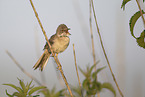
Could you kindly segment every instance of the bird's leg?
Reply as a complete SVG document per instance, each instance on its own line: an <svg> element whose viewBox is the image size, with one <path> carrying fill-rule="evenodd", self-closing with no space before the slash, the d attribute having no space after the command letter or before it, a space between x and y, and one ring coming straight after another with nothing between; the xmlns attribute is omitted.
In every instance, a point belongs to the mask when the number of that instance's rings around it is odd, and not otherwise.
<svg viewBox="0 0 145 97"><path fill-rule="evenodd" d="M55 52L53 56L53 54L51 54L51 57L54 57L55 56Z"/></svg>
<svg viewBox="0 0 145 97"><path fill-rule="evenodd" d="M58 54L56 52L55 56L56 56L57 63L58 61L58 65L57 69L61 70L62 66L61 66L58 58Z"/></svg>

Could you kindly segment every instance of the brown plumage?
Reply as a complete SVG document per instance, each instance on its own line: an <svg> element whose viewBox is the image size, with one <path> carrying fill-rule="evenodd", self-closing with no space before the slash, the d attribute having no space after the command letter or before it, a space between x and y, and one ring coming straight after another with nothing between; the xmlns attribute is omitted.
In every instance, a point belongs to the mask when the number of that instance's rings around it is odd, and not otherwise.
<svg viewBox="0 0 145 97"><path fill-rule="evenodd" d="M70 41L70 40L68 36L71 34L67 31L70 30L65 24L60 24L57 29L56 32L56 34L52 35L50 39L49 40L51 47L55 55L56 54L63 52L68 46ZM46 45L44 47L44 52L34 66L33 65L34 70L38 68L42 71L45 67L48 61L51 54L51 52L49 48L49 46L46 42Z"/></svg>

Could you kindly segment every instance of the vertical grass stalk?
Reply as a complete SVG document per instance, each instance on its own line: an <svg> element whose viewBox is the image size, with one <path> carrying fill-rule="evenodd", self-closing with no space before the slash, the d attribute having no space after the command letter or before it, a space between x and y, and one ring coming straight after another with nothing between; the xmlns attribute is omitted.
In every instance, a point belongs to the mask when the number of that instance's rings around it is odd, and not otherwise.
<svg viewBox="0 0 145 97"><path fill-rule="evenodd" d="M63 78L66 85L71 96L72 97L73 97L72 91L71 90L69 86L66 78L63 72L62 67L60 63L61 62L57 62L59 61L57 57L55 57L55 56L52 49L51 50L51 46L48 39L45 31L40 20L38 16L38 13L37 13L32 1L33 0L29 0L31 4L33 10L37 19L42 31L49 46L50 50L52 54L52 56L54 56L55 61L58 66L58 68Z"/></svg>
<svg viewBox="0 0 145 97"><path fill-rule="evenodd" d="M94 41L92 27L92 9L91 0L89 0L89 4L90 12L90 16L89 20L90 24L90 29L91 37L92 47L93 59L95 65L96 63L96 58L95 54ZM100 93L98 91L97 96L98 97L100 97ZM96 72L97 66L96 68L97 64L94 69ZM96 77L97 77L97 76L96 75Z"/></svg>
<svg viewBox="0 0 145 97"><path fill-rule="evenodd" d="M90 29L91 37L92 47L93 59L95 65L96 63L96 59L94 46L94 41L92 28L92 17L91 4L91 0L90 1L89 3L90 7L90 20L89 18L90 24ZM95 72L96 70L96 65L95 67Z"/></svg>
<svg viewBox="0 0 145 97"><path fill-rule="evenodd" d="M93 0L91 0L92 7L94 15L95 22L96 24L97 30L99 37L102 49L106 60L109 68L114 81L119 92L122 97L124 97L122 92L118 84L113 72L110 64L106 53L105 50L101 36L98 25L97 21L94 7Z"/></svg>
<svg viewBox="0 0 145 97"><path fill-rule="evenodd" d="M73 51L75 64L77 76L78 78L79 86L81 90L81 93L82 97L83 97L82 85L81 84L79 76L78 71L76 60L76 57L74 43L73 46Z"/></svg>

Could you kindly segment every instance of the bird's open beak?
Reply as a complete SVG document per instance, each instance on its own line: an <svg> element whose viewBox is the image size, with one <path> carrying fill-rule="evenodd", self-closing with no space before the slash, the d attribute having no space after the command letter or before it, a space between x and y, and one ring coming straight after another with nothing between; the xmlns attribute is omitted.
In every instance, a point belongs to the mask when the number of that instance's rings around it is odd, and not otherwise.
<svg viewBox="0 0 145 97"><path fill-rule="evenodd" d="M71 34L67 31L70 36ZM70 30L70 28L67 29Z"/></svg>

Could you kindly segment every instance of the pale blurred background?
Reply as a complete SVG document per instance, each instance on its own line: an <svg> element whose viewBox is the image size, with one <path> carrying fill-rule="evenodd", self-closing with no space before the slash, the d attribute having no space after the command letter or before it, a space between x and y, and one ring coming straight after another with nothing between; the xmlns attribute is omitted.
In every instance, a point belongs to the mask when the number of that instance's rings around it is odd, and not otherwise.
<svg viewBox="0 0 145 97"><path fill-rule="evenodd" d="M95 7L98 22L100 30L103 40L106 51L114 73L121 89L125 97L145 97L145 50L137 45L136 40L131 36L129 28L129 19L134 13L138 11L138 8L135 0L130 2L126 5L125 12L121 8L122 0L98 0L93 2ZM39 70L33 70L33 66L43 52L43 47L45 44L45 39L39 26L33 11L30 4L29 0L0 0L0 88L0 97L7 97L5 94L5 89L8 89L8 93L12 94L15 90L10 87L1 85L5 83L10 83L18 85L18 81L17 78L23 79L25 83L32 80L22 72L10 58L6 53L5 50L8 50L22 66L28 72L39 79L40 82L44 82L41 79L41 75ZM70 37L71 41L69 46L66 51L59 55L60 62L62 63L64 72L68 81L72 85L78 85L78 83L74 64L73 49L72 45L74 42L75 46L77 60L77 64L84 70L87 64L93 65L93 61L91 47L91 43L89 25L89 0L37 0L39 1L33 0L35 6L48 37L54 34L56 29L59 24L64 23L71 28L70 33L72 34ZM45 75L47 87L50 89L55 85L58 89L62 89L56 75L60 72L57 69L51 57L43 73ZM96 60L100 60L99 67L106 66L107 64L102 51L93 17L93 27L95 46ZM117 97L121 97L118 92L113 80L110 72L108 66L102 71L99 76L99 81L104 82L108 82L112 83L115 88L117 93ZM135 27L135 35L139 36L143 29L142 19L140 18ZM104 89L101 93L101 97L113 97L113 94L109 91ZM81 81L85 78L80 73ZM145 10L145 5L141 5L144 10ZM34 81L35 86L38 86Z"/></svg>

